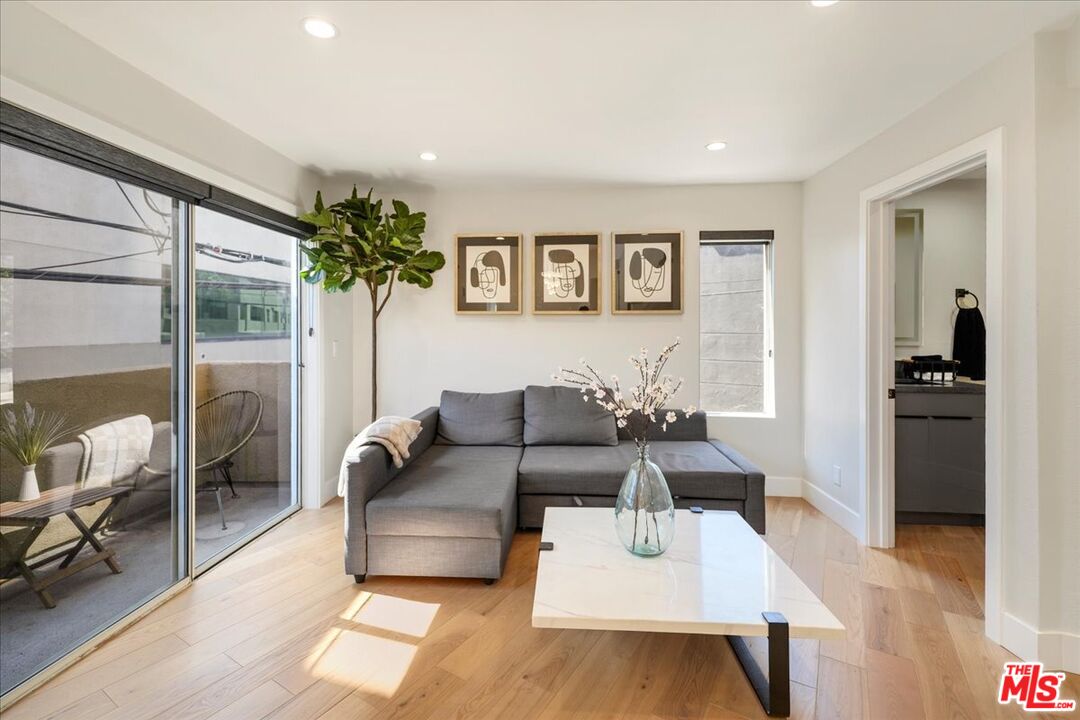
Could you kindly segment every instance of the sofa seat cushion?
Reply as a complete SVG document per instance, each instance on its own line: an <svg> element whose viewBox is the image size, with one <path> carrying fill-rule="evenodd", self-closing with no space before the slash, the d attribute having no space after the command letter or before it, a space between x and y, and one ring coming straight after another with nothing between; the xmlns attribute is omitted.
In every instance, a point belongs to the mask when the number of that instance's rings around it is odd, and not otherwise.
<svg viewBox="0 0 1080 720"><path fill-rule="evenodd" d="M522 494L570 494L604 496L617 495L626 472L636 457L636 449L633 441L622 441L616 446L526 446L519 470L518 492ZM650 444L650 457L663 471L673 496L724 499L746 499L746 474L713 445L703 441L657 441Z"/></svg>
<svg viewBox="0 0 1080 720"><path fill-rule="evenodd" d="M501 538L509 515L515 514L517 475L522 449L513 447L457 446L433 445L413 461L366 504L367 534L376 535Z"/></svg>

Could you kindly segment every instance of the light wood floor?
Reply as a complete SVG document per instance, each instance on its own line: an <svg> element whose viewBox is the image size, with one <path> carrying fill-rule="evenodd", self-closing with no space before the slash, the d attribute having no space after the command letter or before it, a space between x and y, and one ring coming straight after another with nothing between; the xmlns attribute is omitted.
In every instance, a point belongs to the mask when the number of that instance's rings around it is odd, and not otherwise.
<svg viewBox="0 0 1080 720"><path fill-rule="evenodd" d="M311 719L578 718L760 718L764 716L726 641L718 637L533 629L530 620L539 533L518 533L505 575L494 587L463 580L373 578L360 587L341 572L342 506L335 505L299 514L196 581L193 586L5 712L4 720L39 718L141 720L295 718ZM845 642L795 641L792 651L792 717L917 719L1025 717L1016 706L998 707L994 698L1002 663L1013 656L982 637L983 534L977 529L932 527L900 530L894 551L865 549L802 499L768 499L769 543L848 626ZM1078 677L1070 675L1068 697L1080 696Z"/></svg>

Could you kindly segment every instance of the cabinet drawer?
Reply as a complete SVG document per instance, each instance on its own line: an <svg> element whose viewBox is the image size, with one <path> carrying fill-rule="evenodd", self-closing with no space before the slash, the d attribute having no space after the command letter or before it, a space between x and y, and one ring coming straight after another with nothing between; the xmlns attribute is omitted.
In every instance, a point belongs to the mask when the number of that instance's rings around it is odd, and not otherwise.
<svg viewBox="0 0 1080 720"><path fill-rule="evenodd" d="M905 392L896 394L894 411L897 416L918 417L957 417L980 418L985 417L985 396L972 394L932 393L909 393Z"/></svg>

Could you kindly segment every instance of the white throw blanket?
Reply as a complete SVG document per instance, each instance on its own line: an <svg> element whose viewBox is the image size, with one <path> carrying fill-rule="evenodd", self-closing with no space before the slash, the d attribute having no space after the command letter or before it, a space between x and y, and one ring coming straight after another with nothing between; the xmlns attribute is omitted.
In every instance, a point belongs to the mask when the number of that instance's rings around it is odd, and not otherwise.
<svg viewBox="0 0 1080 720"><path fill-rule="evenodd" d="M85 488L92 487L111 486L132 476L148 463L153 436L153 426L150 418L144 415L136 415L100 425L86 430L77 436L83 450L79 471L79 485Z"/></svg>
<svg viewBox="0 0 1080 720"><path fill-rule="evenodd" d="M358 460L358 456L364 446L375 444L383 446L390 454L396 467L403 468L404 460L409 458L409 446L420 434L422 427L421 423L415 419L396 416L383 416L367 427L351 441L343 456L339 474L338 495L344 497L348 478L348 464Z"/></svg>

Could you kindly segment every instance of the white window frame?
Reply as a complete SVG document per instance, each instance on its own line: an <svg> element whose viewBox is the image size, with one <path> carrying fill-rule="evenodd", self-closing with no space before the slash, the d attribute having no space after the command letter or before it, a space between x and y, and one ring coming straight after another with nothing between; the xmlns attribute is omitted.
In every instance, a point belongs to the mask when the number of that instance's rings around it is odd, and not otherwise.
<svg viewBox="0 0 1080 720"><path fill-rule="evenodd" d="M711 245L764 245L765 277L764 282L763 361L763 410L755 412L712 410L704 407L700 385L700 369L701 363L699 343L699 405L708 417L739 418L775 418L775 363L774 308L775 281L774 276L774 230L751 230L747 231L701 231L699 235L699 259L701 247ZM699 303L699 339L701 331L701 324L704 313L700 304L702 279L699 273L698 299Z"/></svg>

